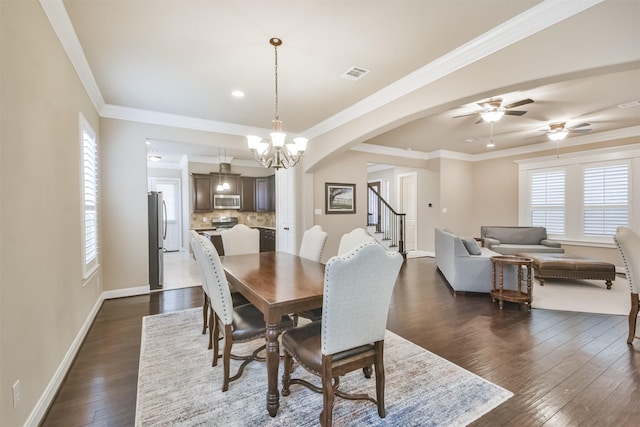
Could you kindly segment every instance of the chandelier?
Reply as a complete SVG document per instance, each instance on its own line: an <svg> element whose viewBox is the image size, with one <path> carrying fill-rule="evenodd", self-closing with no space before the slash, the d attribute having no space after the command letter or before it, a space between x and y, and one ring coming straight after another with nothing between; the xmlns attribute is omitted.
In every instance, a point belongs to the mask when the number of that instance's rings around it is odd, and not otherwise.
<svg viewBox="0 0 640 427"><path fill-rule="evenodd" d="M269 43L274 46L275 58L275 117L272 123L272 133L270 133L270 140L264 142L261 137L252 135L247 136L249 150L254 156L257 162L264 167L276 169L294 167L302 157L306 148L308 139L301 137L293 138L293 143L285 143L286 135L282 130L282 123L279 118L278 77L278 66L277 47L282 45L282 40L278 38L270 38Z"/></svg>

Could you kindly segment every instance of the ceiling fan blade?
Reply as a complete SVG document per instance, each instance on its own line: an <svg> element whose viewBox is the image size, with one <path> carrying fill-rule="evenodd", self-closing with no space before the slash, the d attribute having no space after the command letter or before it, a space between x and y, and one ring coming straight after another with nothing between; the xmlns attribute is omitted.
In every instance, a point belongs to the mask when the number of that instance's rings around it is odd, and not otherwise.
<svg viewBox="0 0 640 427"><path fill-rule="evenodd" d="M520 116L524 115L527 111L519 110L508 110L503 113L506 115L511 115Z"/></svg>
<svg viewBox="0 0 640 427"><path fill-rule="evenodd" d="M504 108L508 109L524 105L535 102L534 101L534 100L528 98L526 99L520 100L504 106Z"/></svg>
<svg viewBox="0 0 640 427"><path fill-rule="evenodd" d="M496 108L496 109L500 107L502 102L502 98L492 98L488 100L480 102L476 102L476 104L483 108Z"/></svg>
<svg viewBox="0 0 640 427"><path fill-rule="evenodd" d="M479 114L479 113L475 112L477 113L471 113L455 116L452 118L457 118L466 117Z"/></svg>
<svg viewBox="0 0 640 427"><path fill-rule="evenodd" d="M588 126L590 126L590 123L580 123L582 124L575 125L567 128L567 129L572 130Z"/></svg>
<svg viewBox="0 0 640 427"><path fill-rule="evenodd" d="M591 129L570 129L568 130L572 133L586 133L591 132Z"/></svg>

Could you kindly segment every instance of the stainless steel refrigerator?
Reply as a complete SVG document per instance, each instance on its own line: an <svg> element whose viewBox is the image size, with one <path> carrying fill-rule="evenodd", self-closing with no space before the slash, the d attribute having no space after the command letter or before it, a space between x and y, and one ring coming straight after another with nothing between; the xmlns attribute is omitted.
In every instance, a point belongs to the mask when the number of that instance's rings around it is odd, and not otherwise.
<svg viewBox="0 0 640 427"><path fill-rule="evenodd" d="M149 281L151 289L161 289L163 285L163 255L164 249L163 244L166 234L166 206L163 200L162 192L152 192L148 192L148 216L149 238Z"/></svg>

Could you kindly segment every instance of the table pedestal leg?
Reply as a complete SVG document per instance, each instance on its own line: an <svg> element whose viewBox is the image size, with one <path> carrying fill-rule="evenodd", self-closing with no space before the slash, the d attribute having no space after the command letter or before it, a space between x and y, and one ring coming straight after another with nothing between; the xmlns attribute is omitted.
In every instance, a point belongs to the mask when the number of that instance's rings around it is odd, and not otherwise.
<svg viewBox="0 0 640 427"><path fill-rule="evenodd" d="M267 340L266 347L266 360L268 380L267 401L267 409L271 417L275 417L279 407L278 378L279 360L280 360L278 336L279 336L278 323L267 323L267 327L266 336Z"/></svg>

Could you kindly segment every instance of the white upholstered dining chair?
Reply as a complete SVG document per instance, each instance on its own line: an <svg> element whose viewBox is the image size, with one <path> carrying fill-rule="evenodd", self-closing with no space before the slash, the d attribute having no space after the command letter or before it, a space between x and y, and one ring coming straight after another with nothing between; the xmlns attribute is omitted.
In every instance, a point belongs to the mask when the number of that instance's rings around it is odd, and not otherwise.
<svg viewBox="0 0 640 427"><path fill-rule="evenodd" d="M621 254L626 272L626 278L630 286L631 298L631 308L629 316L629 333L627 343L632 344L634 338L640 338L635 335L637 319L639 308L640 278L640 236L627 227L618 227L615 235L614 240Z"/></svg>
<svg viewBox="0 0 640 427"><path fill-rule="evenodd" d="M258 339L265 340L266 326L263 315L253 304L246 304L234 307L228 283L216 249L208 238L199 235L195 245L196 259L203 278L204 285L210 300L209 323L210 338L213 342L213 348L212 367L217 365L219 345L219 337L221 333L224 340L224 347L222 356L224 373L222 391L227 391L230 382L240 378L247 364L255 360L265 360L257 354L265 348L265 344L256 349L250 356L236 356L231 354L232 347L235 342L246 342ZM230 362L231 358L243 361L235 375L230 377ZM277 329L284 330L293 326L293 322L289 316L284 316Z"/></svg>
<svg viewBox="0 0 640 427"><path fill-rule="evenodd" d="M375 242L375 239L367 231L362 228L356 228L350 232L343 235L340 240L338 252L337 256L343 255L352 250L356 247L364 243L369 242Z"/></svg>
<svg viewBox="0 0 640 427"><path fill-rule="evenodd" d="M225 255L237 255L255 253L260 253L260 233L258 229L251 228L243 224L238 224L230 229L220 231L220 234L223 242L224 252Z"/></svg>
<svg viewBox="0 0 640 427"><path fill-rule="evenodd" d="M282 336L282 346L284 350L283 396L290 395L290 384L300 384L319 393L320 388L306 381L291 377L294 358L305 370L321 378L323 398L323 409L320 415L321 426L331 426L334 400L336 395L344 398L376 402L380 418L386 417L384 402L384 374L383 351L388 313L393 289L404 258L397 252L388 252L376 242L367 242L345 255L333 257L326 263L322 320L287 330ZM349 394L339 390L339 377L349 372L360 369L370 372L370 365L375 367L376 399L362 394Z"/></svg>
<svg viewBox="0 0 640 427"><path fill-rule="evenodd" d="M322 226L315 225L306 231L303 236L299 252L300 257L319 262L321 258L323 249L327 239L328 233L322 230Z"/></svg>

